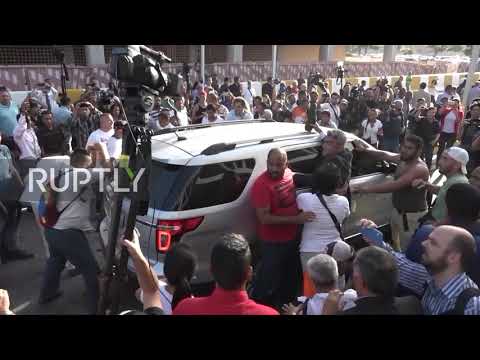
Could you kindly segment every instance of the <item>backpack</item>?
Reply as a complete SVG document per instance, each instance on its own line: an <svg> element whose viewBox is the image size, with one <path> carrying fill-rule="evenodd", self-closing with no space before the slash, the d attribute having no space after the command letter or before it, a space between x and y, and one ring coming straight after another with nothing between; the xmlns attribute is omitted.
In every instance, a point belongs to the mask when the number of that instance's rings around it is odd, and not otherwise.
<svg viewBox="0 0 480 360"><path fill-rule="evenodd" d="M41 195L38 206L38 211L39 221L42 226L46 228L52 228L57 222L63 212L76 200L80 197L87 188L85 185L74 198L59 212L57 208L58 195L59 193L53 189L51 185L48 182L45 186L46 191ZM61 171L53 180L55 188L59 188L59 184L60 178L66 173Z"/></svg>

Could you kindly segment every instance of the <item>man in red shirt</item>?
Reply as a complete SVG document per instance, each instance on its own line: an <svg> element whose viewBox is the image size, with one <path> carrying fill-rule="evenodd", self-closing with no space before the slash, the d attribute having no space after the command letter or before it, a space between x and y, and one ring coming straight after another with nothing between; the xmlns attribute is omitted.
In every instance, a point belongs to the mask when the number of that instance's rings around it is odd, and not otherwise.
<svg viewBox="0 0 480 360"><path fill-rule="evenodd" d="M296 191L291 170L287 168L288 162L286 153L283 149L275 148L270 150L267 160L267 171L260 175L253 185L251 196L252 204L256 211L257 221L257 237L262 247L261 254L262 258L253 282L251 296L256 301L280 309L282 305L295 299L301 283L301 266L299 262L298 241L297 235L299 231L298 225L307 222L312 221L315 215L311 212L300 212L296 203Z"/></svg>
<svg viewBox="0 0 480 360"><path fill-rule="evenodd" d="M173 311L173 315L279 315L277 311L269 307L259 304L248 298L246 290L246 283L252 278L251 254L248 242L241 235L233 234L226 234L213 248L211 256L211 272L216 284L216 288L210 296L197 298L189 298L185 299L178 304Z"/></svg>

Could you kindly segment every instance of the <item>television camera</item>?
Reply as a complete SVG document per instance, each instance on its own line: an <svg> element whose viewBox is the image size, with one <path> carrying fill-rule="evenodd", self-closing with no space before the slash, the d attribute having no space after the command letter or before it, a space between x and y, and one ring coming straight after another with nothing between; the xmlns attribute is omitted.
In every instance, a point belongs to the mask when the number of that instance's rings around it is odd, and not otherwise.
<svg viewBox="0 0 480 360"><path fill-rule="evenodd" d="M155 133L151 130L147 129L148 113L153 110L156 96L177 96L183 93L184 89L183 77L179 74L167 73L162 68L162 64L172 62L165 54L142 45L122 45L112 49L112 57L109 66L109 72L114 80L112 83L113 91L119 95L111 97L120 106L126 121L123 133L123 143L121 159L117 165L119 172L118 180L119 188L131 188L132 176L142 170L142 175L138 184L138 192L114 193L114 204L110 223L105 265L101 279L100 299L98 305L98 314L118 314L122 289L127 288L128 276L127 264L128 258L128 252L122 247L119 260L117 254L117 246L119 235L120 217L125 204L129 207L124 237L131 239L135 227L136 216L146 214L149 202L149 184L151 157L151 138Z"/></svg>

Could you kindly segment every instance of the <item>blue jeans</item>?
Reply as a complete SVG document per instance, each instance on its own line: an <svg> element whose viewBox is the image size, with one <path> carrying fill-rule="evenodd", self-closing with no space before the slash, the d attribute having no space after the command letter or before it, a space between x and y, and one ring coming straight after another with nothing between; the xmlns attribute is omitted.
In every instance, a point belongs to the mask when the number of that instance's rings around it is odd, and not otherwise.
<svg viewBox="0 0 480 360"><path fill-rule="evenodd" d="M399 137L384 137L383 140L383 150L395 153L399 153L400 141Z"/></svg>
<svg viewBox="0 0 480 360"><path fill-rule="evenodd" d="M64 230L58 230L49 228L45 230L45 237L49 247L50 254L45 271L40 298L47 298L56 294L59 290L61 273L64 269L67 260L75 266L83 277L87 288L88 306L88 310L90 314L96 314L99 291L99 286L97 276L98 270L98 266L87 239L82 231L74 229Z"/></svg>

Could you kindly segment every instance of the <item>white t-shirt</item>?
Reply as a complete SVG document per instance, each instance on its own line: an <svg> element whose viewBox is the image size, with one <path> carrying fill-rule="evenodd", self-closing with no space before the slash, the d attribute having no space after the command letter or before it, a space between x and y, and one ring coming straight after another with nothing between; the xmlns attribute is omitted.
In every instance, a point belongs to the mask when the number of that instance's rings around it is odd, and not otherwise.
<svg viewBox="0 0 480 360"><path fill-rule="evenodd" d="M253 99L256 95L256 92L254 88L248 89L248 88L244 90L243 96L244 98L250 106L253 104Z"/></svg>
<svg viewBox="0 0 480 360"><path fill-rule="evenodd" d="M324 303L329 293L317 293L308 301L306 315L321 315L323 310ZM358 297L356 291L352 289L347 289L344 293L340 301L340 306L341 310L346 310L355 307L355 302Z"/></svg>
<svg viewBox="0 0 480 360"><path fill-rule="evenodd" d="M172 305L173 295L168 292L166 288L167 284L159 279L159 287L160 297L162 305L163 310L165 315L171 315L172 313ZM139 299L142 304L143 302L143 291L140 290L140 292Z"/></svg>
<svg viewBox="0 0 480 360"><path fill-rule="evenodd" d="M110 158L119 159L122 152L122 138L118 139L113 136L108 140L107 144L107 148Z"/></svg>
<svg viewBox="0 0 480 360"><path fill-rule="evenodd" d="M381 121L377 119L372 127L370 123L368 123L368 119L365 119L362 123L363 134L362 137L365 141L366 140L370 139L370 142L374 144L378 142L378 134L379 130L383 127Z"/></svg>
<svg viewBox="0 0 480 360"><path fill-rule="evenodd" d="M450 111L445 117L444 124L442 131L443 132L448 133L450 134L455 133L455 127L456 115L454 111Z"/></svg>
<svg viewBox="0 0 480 360"><path fill-rule="evenodd" d="M188 116L186 109L184 107L184 109L180 111L178 110L176 111L177 115L178 123L179 126L187 126L189 125Z"/></svg>
<svg viewBox="0 0 480 360"><path fill-rule="evenodd" d="M324 252L327 245L332 242L341 240L339 233L333 221L328 212L322 204L316 194L308 193L303 193L297 196L297 204L299 208L304 211L312 211L316 216L312 222L305 223L302 232L302 240L300 246L300 252ZM328 196L324 196L325 201L330 210L336 217L339 223L342 224L345 218L350 215L349 203L346 197L336 194Z"/></svg>
<svg viewBox="0 0 480 360"><path fill-rule="evenodd" d="M329 103L323 103L325 104L321 104L321 110L325 110L330 112L330 120L335 123L335 124L338 128L338 123L337 116L340 117L340 110L339 105L333 105ZM335 114L336 111L336 116Z"/></svg>
<svg viewBox="0 0 480 360"><path fill-rule="evenodd" d="M221 117L217 115L215 120L213 121L209 121L207 116L204 116L202 119L201 123L203 124L216 123L225 122L225 120Z"/></svg>
<svg viewBox="0 0 480 360"><path fill-rule="evenodd" d="M99 129L98 129L93 132L90 135L87 141L86 147L92 146L93 145L97 143L104 143L106 144L110 138L114 135L114 129L109 130L108 132L104 132L103 130Z"/></svg>

